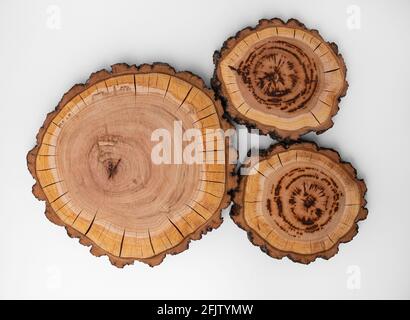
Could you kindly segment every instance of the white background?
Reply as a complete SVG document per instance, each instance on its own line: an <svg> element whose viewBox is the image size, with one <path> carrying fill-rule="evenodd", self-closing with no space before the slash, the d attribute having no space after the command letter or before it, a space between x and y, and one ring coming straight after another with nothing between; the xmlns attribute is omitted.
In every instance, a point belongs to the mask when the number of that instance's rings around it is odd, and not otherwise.
<svg viewBox="0 0 410 320"><path fill-rule="evenodd" d="M0 182L0 298L233 298L410 298L410 184L409 119L410 66L409 59L410 1L257 1L188 0L160 1L12 1L0 2L0 94ZM276 16L284 19L297 18L311 28L319 29L323 37L338 44L347 64L350 87L335 121L335 126L321 136L307 135L321 145L338 149L345 160L351 161L368 184L368 219L360 224L360 231L353 241L340 247L340 253L328 261L320 259L308 266L270 258L247 240L246 234L233 223L225 209L223 226L191 244L190 249L176 256L168 256L160 266L152 268L140 262L121 270L111 266L106 257L97 258L88 253L88 249L66 235L65 230L49 222L44 215L44 203L35 199L31 192L33 181L26 167L26 152L34 146L35 136L47 113L53 109L61 97L73 84L85 81L90 73L118 62L137 63L161 61L168 62L179 70L188 69L203 77L208 84L213 71L212 54L226 38L246 26L256 24L259 18ZM58 5L61 15L61 29L49 28L47 8L51 5ZM348 29L349 5L358 5L361 13L360 29ZM360 288L349 287L349 267L360 271Z"/></svg>

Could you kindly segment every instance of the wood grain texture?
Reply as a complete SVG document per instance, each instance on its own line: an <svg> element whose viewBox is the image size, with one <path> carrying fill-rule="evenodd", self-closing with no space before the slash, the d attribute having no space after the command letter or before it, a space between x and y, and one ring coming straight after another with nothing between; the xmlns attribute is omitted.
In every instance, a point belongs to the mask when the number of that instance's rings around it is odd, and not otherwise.
<svg viewBox="0 0 410 320"><path fill-rule="evenodd" d="M236 186L231 171L235 168L226 161L228 152L232 152L227 141L222 141L222 146L217 146L210 152L222 154L223 162L215 164L153 164L151 160L152 141L151 134L157 127L172 132L175 121L180 121L183 130L194 128L203 131L210 128L227 130L230 126L222 117L223 111L219 101L215 99L213 91L207 88L200 78L189 72L177 72L167 64L140 65L114 64L111 71L102 70L92 74L86 83L73 86L63 97L54 111L48 114L37 136L37 144L27 155L28 168L36 181L32 193L40 200L46 201L46 215L49 220L66 228L68 235L80 239L80 243L91 247L91 253L97 256L107 255L113 265L120 267L138 260L153 266L161 263L166 254L176 254L187 249L190 241L200 239L203 234L219 226L222 221L221 212L230 202L229 190Z"/></svg>
<svg viewBox="0 0 410 320"><path fill-rule="evenodd" d="M333 126L332 117L337 113L340 100L346 93L348 85L346 81L346 66L335 44L326 42L316 30L311 30L295 19L290 19L286 23L277 18L269 20L263 18L255 28L247 27L225 41L220 51L216 51L214 55L215 70L211 85L223 101L225 109L234 121L245 125L249 128L258 128L264 134L269 134L275 138L296 140L302 135L312 131L319 134Z"/></svg>
<svg viewBox="0 0 410 320"><path fill-rule="evenodd" d="M259 160L251 169L251 175L240 177L239 184L234 196L234 205L231 211L231 216L235 223L247 232L250 240L253 244L258 246L269 255L275 258L289 257L293 261L307 264L319 257L327 259L333 256L338 252L339 244L350 241L358 232L357 222L366 218L367 214L365 197L366 187L364 181L357 178L356 170L349 163L342 161L338 153L330 149L320 148L314 143L306 142L288 144L278 144L261 153Z"/></svg>

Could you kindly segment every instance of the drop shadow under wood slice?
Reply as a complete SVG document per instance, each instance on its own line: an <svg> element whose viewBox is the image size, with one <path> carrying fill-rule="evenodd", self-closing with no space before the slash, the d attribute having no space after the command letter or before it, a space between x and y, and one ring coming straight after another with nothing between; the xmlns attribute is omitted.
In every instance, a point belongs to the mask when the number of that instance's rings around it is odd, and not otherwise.
<svg viewBox="0 0 410 320"><path fill-rule="evenodd" d="M311 30L295 19L290 19L286 23L277 18L269 20L263 18L255 28L247 27L225 41L220 51L216 51L214 55L215 70L211 85L224 102L225 110L233 120L250 128L258 128L264 134L268 134L279 139L297 139L302 135L312 131L321 133L333 126L332 117L338 112L340 99L346 94L347 87L345 63L335 44L326 42L316 30Z"/></svg>
<svg viewBox="0 0 410 320"><path fill-rule="evenodd" d="M157 63L151 65L131 66L124 64L113 65L111 71L102 70L92 74L85 84L74 85L63 97L54 111L49 113L37 136L37 144L27 155L28 168L36 181L32 192L38 199L46 201L46 215L52 222L65 227L69 235L80 239L80 243L91 247L91 253L97 256L107 255L113 265L120 267L138 260L153 266L161 263L166 254L176 254L187 249L190 240L200 239L203 234L219 226L222 221L221 212L230 202L229 190L236 186L231 172L234 168L226 162L228 152L232 151L224 137L211 143L211 150L202 139L202 153L213 153L215 158L223 161L212 164L206 163L154 164L150 154L155 143L151 139L152 132L157 129L167 129L173 136L175 121L179 121L183 129L199 129L203 135L207 129L226 129L230 126L222 117L223 111L219 100L215 100L213 91L207 88L200 78L189 72L177 72L167 64Z"/></svg>
<svg viewBox="0 0 410 320"><path fill-rule="evenodd" d="M357 222L367 217L365 196L366 188L364 181L357 178L356 170L349 163L342 161L338 153L330 149L320 148L314 143L302 142L288 145L278 144L261 153L260 157L250 162L249 175L240 176L238 188L235 192L231 216L235 223L247 232L250 241L272 257L280 259L285 256L296 262L308 264L318 257L327 259L335 255L338 251L339 244L350 241L358 232Z"/></svg>

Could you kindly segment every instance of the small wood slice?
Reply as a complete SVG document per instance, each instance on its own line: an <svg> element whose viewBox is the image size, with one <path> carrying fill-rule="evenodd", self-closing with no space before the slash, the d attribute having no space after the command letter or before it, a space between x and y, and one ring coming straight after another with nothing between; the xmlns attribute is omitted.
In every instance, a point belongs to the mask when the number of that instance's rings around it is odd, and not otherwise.
<svg viewBox="0 0 410 320"><path fill-rule="evenodd" d="M219 102L215 101L213 92L206 88L202 80L189 72L177 72L168 65L158 63L153 65L131 66L120 64L112 66L112 71L103 70L91 75L86 84L76 85L65 94L55 110L48 115L37 136L37 146L28 153L28 168L37 181L32 190L37 199L46 200L46 215L54 223L65 226L70 236L81 238L80 243L92 246L91 252L97 256L107 255L113 264L120 267L138 260L153 266L160 263L167 253L176 254L188 248L188 242L192 239L200 239L202 234L221 225L221 209L229 204L230 199L227 193L234 183L225 160L229 148L223 137L214 143L212 149L202 140L202 152L214 154L217 163L179 163L174 157L172 163L154 164L151 158L152 148L159 143L151 140L151 134L157 129L166 129L174 139L175 122L179 122L182 132L196 127L203 134L208 129L227 129L227 124L221 116L223 110Z"/></svg>
<svg viewBox="0 0 410 320"><path fill-rule="evenodd" d="M357 178L355 169L348 163L342 161L337 152L327 149L320 148L312 143L297 143L290 146L279 144L262 154L258 161L250 170L250 175L242 177L234 200L235 204L231 212L232 219L242 228L248 232L249 239L269 255L275 258L289 257L293 261L304 263L310 263L318 257L328 259L338 252L339 243L350 241L358 232L357 222L366 218L367 214L366 203L364 197L366 190L365 182Z"/></svg>
<svg viewBox="0 0 410 320"><path fill-rule="evenodd" d="M226 110L236 122L260 129L263 134L270 134L276 138L289 139L297 139L302 135L311 131L321 133L333 125L332 118L337 112L340 98L345 95L348 85L346 81L346 69L343 59L334 43L326 43L316 30L310 30L293 18L286 23L278 19L271 20L261 20L255 28L246 28L227 40L220 51L214 54L215 71L212 83L217 93L224 98Z"/></svg>

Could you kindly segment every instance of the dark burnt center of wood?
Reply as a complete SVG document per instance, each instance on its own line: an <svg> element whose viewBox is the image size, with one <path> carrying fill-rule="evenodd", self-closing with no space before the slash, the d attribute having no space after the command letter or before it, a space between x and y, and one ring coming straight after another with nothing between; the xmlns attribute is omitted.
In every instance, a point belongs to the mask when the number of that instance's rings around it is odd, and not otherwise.
<svg viewBox="0 0 410 320"><path fill-rule="evenodd" d="M308 209L315 205L316 201L316 198L311 195L306 194L305 197L304 201L303 202L305 208Z"/></svg>
<svg viewBox="0 0 410 320"><path fill-rule="evenodd" d="M257 101L268 109L274 108L287 113L293 113L300 110L305 109L308 103L315 93L318 85L318 75L319 71L313 58L309 57L302 49L297 46L286 41L278 40L267 42L259 45L254 48L249 55L242 60L237 68L231 67L238 75L242 82Z"/></svg>
<svg viewBox="0 0 410 320"><path fill-rule="evenodd" d="M271 193L272 199L267 198L266 207L274 222L281 229L293 237L300 237L307 233L314 233L320 231L329 223L340 208L341 200L343 194L339 186L333 178L323 170L311 166L295 168L284 173L272 187Z"/></svg>

